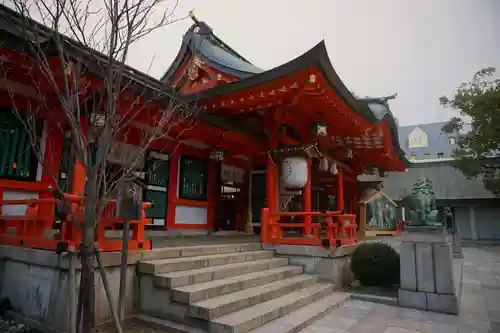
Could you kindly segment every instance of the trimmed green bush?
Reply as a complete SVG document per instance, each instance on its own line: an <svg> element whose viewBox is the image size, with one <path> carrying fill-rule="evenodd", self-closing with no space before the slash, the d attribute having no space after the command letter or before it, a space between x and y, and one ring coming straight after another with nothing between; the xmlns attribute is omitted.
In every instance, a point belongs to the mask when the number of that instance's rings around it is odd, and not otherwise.
<svg viewBox="0 0 500 333"><path fill-rule="evenodd" d="M391 287L399 283L400 279L400 263L399 255L390 245L383 243L365 243L359 245L353 252L351 260L351 270L355 277L362 285L369 286L378 286Z"/></svg>

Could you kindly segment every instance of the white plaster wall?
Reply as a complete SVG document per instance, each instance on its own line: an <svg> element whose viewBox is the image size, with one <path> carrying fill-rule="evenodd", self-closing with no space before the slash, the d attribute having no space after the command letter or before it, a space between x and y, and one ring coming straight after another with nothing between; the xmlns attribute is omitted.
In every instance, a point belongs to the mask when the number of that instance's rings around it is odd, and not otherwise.
<svg viewBox="0 0 500 333"><path fill-rule="evenodd" d="M25 191L19 190L4 190L2 200L16 200L33 199L37 199L40 195L36 192ZM26 210L27 206L25 205L6 205L1 208L2 215L9 216L16 216L25 215Z"/></svg>
<svg viewBox="0 0 500 333"><path fill-rule="evenodd" d="M41 160L39 160L37 168L36 181L41 181L43 170L43 166L42 164L44 160L45 156L45 152L47 143L48 131L48 122L44 121L41 138L40 144Z"/></svg>
<svg viewBox="0 0 500 333"><path fill-rule="evenodd" d="M208 211L207 207L196 207L181 205L177 205L175 208L175 224L207 224L207 215Z"/></svg>

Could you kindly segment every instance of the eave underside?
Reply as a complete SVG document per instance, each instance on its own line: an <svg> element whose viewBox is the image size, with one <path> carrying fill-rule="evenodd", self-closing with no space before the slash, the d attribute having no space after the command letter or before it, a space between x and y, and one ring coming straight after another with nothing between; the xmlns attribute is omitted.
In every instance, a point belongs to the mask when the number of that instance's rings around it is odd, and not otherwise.
<svg viewBox="0 0 500 333"><path fill-rule="evenodd" d="M329 140L326 144L329 148L336 149L348 146L357 149L357 162L366 165L374 164L385 170L404 171L408 165L398 141L397 128L393 117L389 110L382 114L373 114L366 101L356 99L347 89L334 71L328 58L324 44L321 43L310 51L295 60L274 69L237 82L221 85L187 98L195 99L208 112L229 117L233 123L248 124L255 129L262 129L263 119L257 120L269 112L277 113L281 123L292 128L295 133L304 133L298 137L299 141L307 140L308 125L317 121L329 124Z"/></svg>

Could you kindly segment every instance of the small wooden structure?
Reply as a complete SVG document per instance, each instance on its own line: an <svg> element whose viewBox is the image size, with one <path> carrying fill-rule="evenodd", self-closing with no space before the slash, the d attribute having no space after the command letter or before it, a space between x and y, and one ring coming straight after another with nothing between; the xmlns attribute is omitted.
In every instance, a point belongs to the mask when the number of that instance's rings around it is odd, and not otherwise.
<svg viewBox="0 0 500 333"><path fill-rule="evenodd" d="M391 198L381 191L372 190L367 192L362 200L359 201L359 220L358 239L360 239L371 236L396 236L399 232L399 226L397 210L398 206Z"/></svg>

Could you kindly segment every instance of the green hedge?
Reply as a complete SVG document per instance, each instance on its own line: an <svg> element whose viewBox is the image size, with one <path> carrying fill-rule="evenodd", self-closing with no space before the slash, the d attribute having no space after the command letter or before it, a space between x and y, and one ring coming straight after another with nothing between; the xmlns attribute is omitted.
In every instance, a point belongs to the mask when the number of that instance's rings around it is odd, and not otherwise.
<svg viewBox="0 0 500 333"><path fill-rule="evenodd" d="M399 254L389 245L382 243L365 243L359 245L354 251L351 260L351 270L355 277L362 285L369 286L393 286L400 283L400 263Z"/></svg>

